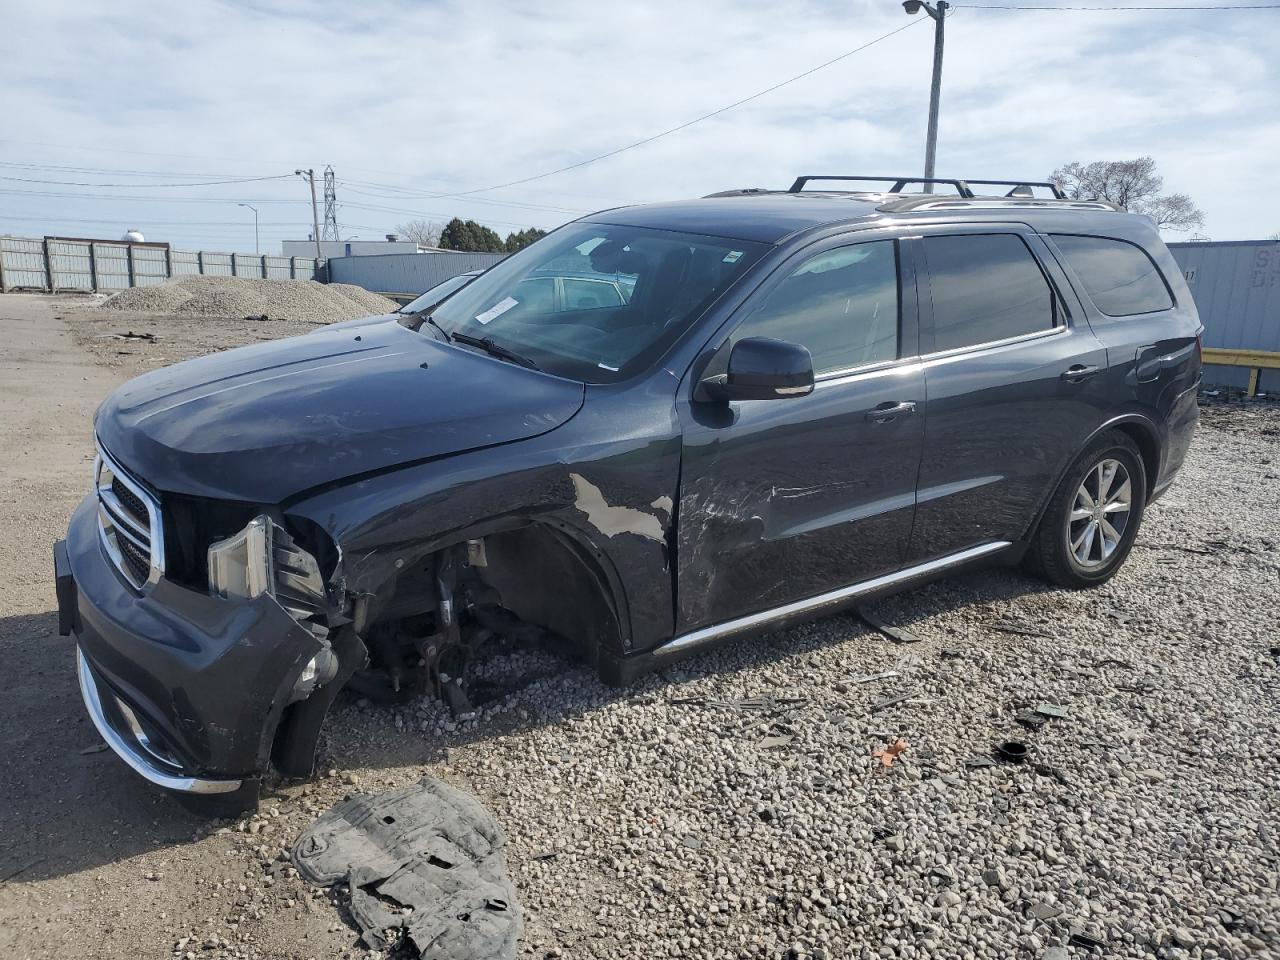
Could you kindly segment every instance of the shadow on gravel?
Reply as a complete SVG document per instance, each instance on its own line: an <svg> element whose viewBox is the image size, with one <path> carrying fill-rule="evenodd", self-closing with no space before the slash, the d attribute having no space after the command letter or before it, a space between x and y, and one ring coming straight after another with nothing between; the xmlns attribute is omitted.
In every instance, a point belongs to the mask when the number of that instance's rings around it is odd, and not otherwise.
<svg viewBox="0 0 1280 960"><path fill-rule="evenodd" d="M185 844L207 820L193 815L136 776L111 751L93 749L102 743L83 709L74 670L74 645L69 638L58 637L56 612L0 619L0 676L10 681L0 706L0 892L5 883L43 879L87 870L148 851ZM870 635L884 644L886 661L919 648L881 637L851 612L776 632L737 640L654 674L623 690L606 687L586 665L564 659L561 671L541 681L546 694L524 718L510 709L489 720L438 738L417 730L398 731L390 722L391 710L381 709L368 716L357 707L354 694L343 694L326 724L324 764L386 769L423 765L442 760L446 750L543 725L570 722L576 717L625 699L678 699L681 686L711 676L730 676L792 659L849 639ZM876 617L909 630L916 620L944 611L991 604L990 619L999 620L1004 602L1049 589L1041 583L1008 570L990 570L943 581L873 604ZM579 688L571 707L554 694L556 686L568 682ZM378 735L370 739L355 730L372 722ZM803 687L803 671L798 671L796 685Z"/></svg>
<svg viewBox="0 0 1280 960"><path fill-rule="evenodd" d="M848 640L865 637L882 646L887 667L904 654L925 652L926 645L895 642L864 622L856 611L850 610L781 630L733 640L639 680L631 687L616 689L603 684L590 666L564 655L559 672L541 682L544 696L537 698L537 706L525 706L527 720L511 709L473 726L464 726L440 739L417 729L398 730L391 722L393 707L375 706L368 712L356 708L357 697L349 692L342 694L329 718L322 741L321 768L354 766L387 770L445 761L449 750L550 724L567 723L618 701L678 700L683 686L710 677L728 677L793 660ZM964 609L977 619L991 624L991 643L999 643L1009 624L1024 623L1005 604L1023 598L1052 592L1056 589L1015 569L995 567L942 580L866 605L876 619L912 633L914 624L934 615ZM797 664L794 687L803 695L804 670ZM557 696L558 688L568 683L576 689L572 697ZM1044 625L1029 619L1024 622L1028 630L1044 629ZM394 709L412 711L411 704Z"/></svg>
<svg viewBox="0 0 1280 960"><path fill-rule="evenodd" d="M70 638L58 637L56 612L0 618L0 676L7 682L0 703L0 896L6 884L45 879L83 871L152 850L186 843L202 822L145 783L108 750L84 753L102 742L83 708L74 667L74 646Z"/></svg>

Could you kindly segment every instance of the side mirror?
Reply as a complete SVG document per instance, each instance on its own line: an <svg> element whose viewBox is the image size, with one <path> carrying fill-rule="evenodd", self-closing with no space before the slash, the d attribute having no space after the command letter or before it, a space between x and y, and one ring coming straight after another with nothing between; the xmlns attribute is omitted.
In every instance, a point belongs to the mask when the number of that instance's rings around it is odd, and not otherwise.
<svg viewBox="0 0 1280 960"><path fill-rule="evenodd" d="M811 355L805 347L785 341L768 338L746 338L736 343L732 348L726 373L707 377L699 384L705 398L719 401L780 399L807 395L814 390L814 375Z"/></svg>

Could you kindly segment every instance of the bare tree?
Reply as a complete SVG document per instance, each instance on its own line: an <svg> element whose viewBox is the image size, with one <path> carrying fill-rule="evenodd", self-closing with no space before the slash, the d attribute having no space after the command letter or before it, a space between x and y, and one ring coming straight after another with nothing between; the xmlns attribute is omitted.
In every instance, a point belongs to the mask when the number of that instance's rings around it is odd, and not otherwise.
<svg viewBox="0 0 1280 960"><path fill-rule="evenodd" d="M1049 178L1073 199L1099 199L1111 201L1133 212L1145 214L1151 217L1161 229L1184 231L1203 226L1204 214L1185 193L1161 194L1164 179L1157 173L1155 160L1147 155L1133 160L1113 161L1096 161L1086 165L1076 162L1069 163L1053 172Z"/></svg>
<svg viewBox="0 0 1280 960"><path fill-rule="evenodd" d="M439 246L443 224L422 219L418 219L396 225L395 231L401 238L413 241L421 245L434 247Z"/></svg>

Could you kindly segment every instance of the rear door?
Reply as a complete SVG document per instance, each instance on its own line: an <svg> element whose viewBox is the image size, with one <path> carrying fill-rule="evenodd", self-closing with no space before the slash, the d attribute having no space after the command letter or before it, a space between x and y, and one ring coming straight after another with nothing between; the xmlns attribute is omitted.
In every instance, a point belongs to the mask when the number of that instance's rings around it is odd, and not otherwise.
<svg viewBox="0 0 1280 960"><path fill-rule="evenodd" d="M1131 239L1074 233L1053 233L1047 238L1058 253L1073 284L1091 300L1089 323L1108 350L1110 361L1107 380L1112 395L1151 419L1162 434L1159 446L1163 462L1159 477L1148 477L1148 487L1156 492L1182 462L1198 416L1195 395L1200 373L1199 336L1201 325L1190 294L1171 256L1153 229L1130 226ZM1167 272L1161 270L1156 260L1164 260Z"/></svg>
<svg viewBox="0 0 1280 960"><path fill-rule="evenodd" d="M739 310L702 375L719 372L734 342L749 337L768 337L805 345L813 357L816 383L811 395L783 399L706 403L693 400L691 384L680 404L683 441L678 543L678 633L811 597L900 568L911 532L916 474L924 431L924 386L917 359L916 291L909 253L895 238L861 233L817 243L786 260Z"/></svg>
<svg viewBox="0 0 1280 960"><path fill-rule="evenodd" d="M926 227L916 241L921 251L921 350L929 408L917 494L917 512L907 562L923 562L977 545L1022 539L1069 459L1102 420L1109 407L1103 383L1108 354L1083 317L1082 308L1042 239L1021 224Z"/></svg>

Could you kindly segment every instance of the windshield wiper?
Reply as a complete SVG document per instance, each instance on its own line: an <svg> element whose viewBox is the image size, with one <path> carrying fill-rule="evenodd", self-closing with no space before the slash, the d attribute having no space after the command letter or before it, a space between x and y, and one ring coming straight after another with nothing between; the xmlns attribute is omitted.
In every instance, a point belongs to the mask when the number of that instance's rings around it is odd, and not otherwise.
<svg viewBox="0 0 1280 960"><path fill-rule="evenodd" d="M480 347L492 356L509 361L528 368L536 370L540 369L532 360L495 342L489 337L477 337L460 333L453 333L451 337L451 341Z"/></svg>

